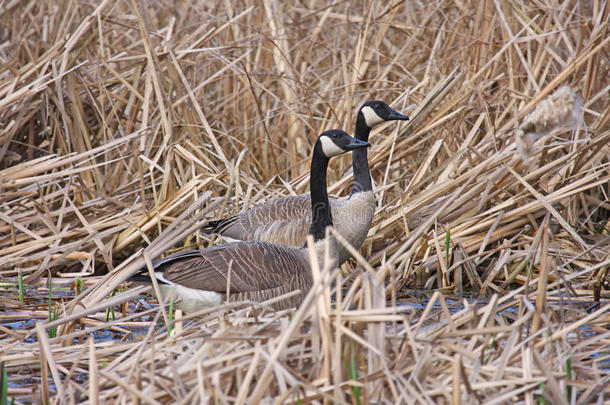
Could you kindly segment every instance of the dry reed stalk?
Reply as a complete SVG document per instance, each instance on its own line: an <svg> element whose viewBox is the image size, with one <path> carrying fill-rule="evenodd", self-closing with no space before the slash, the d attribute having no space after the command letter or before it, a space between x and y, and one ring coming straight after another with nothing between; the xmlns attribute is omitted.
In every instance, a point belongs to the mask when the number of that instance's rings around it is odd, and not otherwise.
<svg viewBox="0 0 610 405"><path fill-rule="evenodd" d="M94 5L65 0L42 2L27 0L0 5L0 225L0 281L13 283L20 272L28 283L39 286L49 270L55 278L86 278L84 294L62 297L60 319L12 330L23 318L47 319L46 308L7 297L0 298L0 356L9 373L9 395L21 401L133 403L250 402L264 399L277 402L504 403L514 402L595 403L608 396L608 281L610 162L608 34L609 9L604 2L565 1L557 6L493 1L431 3L369 2L286 4L225 1L219 3L106 1ZM368 99L382 99L412 117L406 125L381 127L372 132L369 161L378 196L377 213L364 247L348 265L351 275L322 267L303 307L274 313L268 303L230 303L180 318L183 327L167 337L167 309L133 309L143 289L136 287L110 296L127 278L170 249L209 246L217 241L195 232L207 218L227 216L268 199L307 191L310 144L321 131L339 126L352 131L356 109ZM349 156L333 161L329 174L330 193L346 195L352 184L351 162ZM409 296L415 284L436 290L423 306ZM462 290L480 295L478 300L449 300L441 292ZM105 320L105 309L129 302L128 312L114 320ZM106 343L95 336L104 329L126 340ZM145 334L134 339L133 327L145 327ZM56 327L58 337L47 336Z"/></svg>

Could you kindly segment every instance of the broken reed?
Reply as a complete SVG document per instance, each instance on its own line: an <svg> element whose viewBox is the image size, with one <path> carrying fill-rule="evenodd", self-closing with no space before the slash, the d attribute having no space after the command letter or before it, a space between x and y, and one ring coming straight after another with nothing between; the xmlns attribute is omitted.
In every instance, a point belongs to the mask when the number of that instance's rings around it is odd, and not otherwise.
<svg viewBox="0 0 610 405"><path fill-rule="evenodd" d="M25 344L10 338L11 352L6 358L13 363L33 365L40 355L52 356L51 374L54 384L60 383L56 396L68 398L76 392L110 402L188 400L205 401L220 395L231 395L237 403L272 396L279 401L361 400L366 404L376 398L392 402L435 403L449 402L451 398L477 398L488 403L503 403L507 400L526 396L555 403L560 402L570 393L577 403L588 403L603 396L604 380L600 373L604 360L599 356L607 342L608 306L588 311L584 301L572 300L570 311L560 305L549 305L542 315L539 330L534 329L540 293L529 296L524 292L540 284L539 278L503 297L495 295L488 301L452 303L439 293L433 293L425 306L411 305L392 306L385 298L385 286L370 273L360 273L350 280L337 270L322 268L302 306L298 310L279 313L269 310L268 303L246 305L235 303L200 311L176 322L190 321L169 335L159 325L161 312L154 309L128 315L110 323L101 322L88 330L78 329L50 340L41 324L37 324L39 344ZM71 342L100 328L113 328L128 337L135 317L152 316L151 321L137 322L142 338L111 342ZM100 307L88 309L79 319L104 319ZM134 299L133 291L124 291L113 297L114 303ZM59 379L62 373L77 364L90 364L88 368L76 367L71 375L76 379ZM100 378L83 386L78 376L85 372ZM60 319L46 326L60 328L71 320ZM333 294L337 298L332 304L323 297Z"/></svg>
<svg viewBox="0 0 610 405"><path fill-rule="evenodd" d="M11 371L31 370L41 382L36 392L66 398L152 401L233 398L238 402L261 395L294 401L325 401L455 402L478 398L497 402L543 398L558 403L598 399L605 381L600 372L607 335L608 201L608 67L603 58L610 39L607 33L608 9L598 2L564 1L558 8L488 1L427 5L380 2L342 3L223 2L213 6L189 2L159 2L156 6L130 1L78 4L70 0L47 3L25 0L0 9L3 40L0 69L0 199L0 277L34 284L50 270L55 277L80 277L91 281L83 293L58 305L58 319L36 327L34 345L17 332L1 340L2 358ZM141 288L110 295L127 277L167 251L188 247L204 247L214 243L195 231L206 218L230 215L269 198L307 191L309 153L314 138L326 128L353 129L355 111L364 101L378 97L411 117L411 122L373 132L369 160L379 200L375 220L348 281L333 272L314 294L315 307L281 314L250 312L228 305L204 312L174 336L157 333L157 319L169 325L171 314L162 306L141 342L72 344L100 329L127 325L140 315L131 313L105 321L105 310L139 296ZM419 288L478 292L489 303L464 303L464 310L452 314L438 293L422 310L403 313L391 305L416 284ZM353 184L348 156L331 164L330 192L345 196ZM346 289L341 308L331 306L329 279ZM589 314L577 304L598 297L601 306ZM565 357L570 352L573 383L567 380ZM359 381L349 378L357 368ZM55 339L47 333L58 327Z"/></svg>

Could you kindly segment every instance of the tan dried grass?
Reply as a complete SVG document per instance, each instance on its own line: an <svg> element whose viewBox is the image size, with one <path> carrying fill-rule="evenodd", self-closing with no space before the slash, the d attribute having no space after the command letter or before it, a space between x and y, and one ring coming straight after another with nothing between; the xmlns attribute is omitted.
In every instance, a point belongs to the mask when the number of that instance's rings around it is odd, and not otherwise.
<svg viewBox="0 0 610 405"><path fill-rule="evenodd" d="M0 279L13 281L19 271L33 284L48 276L86 279L87 291L59 305L59 319L25 331L1 327L0 357L9 372L9 396L28 401L123 403L261 402L534 403L541 394L551 403L597 403L608 397L608 283L610 159L608 35L609 10L606 3L569 1L556 5L490 1L430 3L382 2L341 3L223 2L104 1L94 5L67 0L44 2L21 0L0 6ZM264 303L231 303L182 318L183 326L168 337L156 321L169 318L163 306L105 321L104 309L134 300L143 290L137 287L109 296L132 274L169 249L216 244L195 232L206 218L229 215L266 199L306 191L311 142L322 130L338 127L353 130L354 112L363 101L379 97L412 117L406 125L391 124L373 133L369 159L380 202L369 237L346 273L321 267L314 286L299 310L275 313ZM333 162L329 176L331 193L344 194L351 186L350 159L346 157ZM0 298L7 320L43 315L11 298ZM410 303L406 287L437 290L421 308ZM440 293L466 290L488 299L453 303ZM113 329L125 342L93 341L95 331ZM139 341L126 331L137 321L148 330ZM47 329L58 327L58 337L48 338ZM587 313L583 302L600 304ZM567 376L566 359L571 359L571 380ZM35 381L21 384L23 374Z"/></svg>

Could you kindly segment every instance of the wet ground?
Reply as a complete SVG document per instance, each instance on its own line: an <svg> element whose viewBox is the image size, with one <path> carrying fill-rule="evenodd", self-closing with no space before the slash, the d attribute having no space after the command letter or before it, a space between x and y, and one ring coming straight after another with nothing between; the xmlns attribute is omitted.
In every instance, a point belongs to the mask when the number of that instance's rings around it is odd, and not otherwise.
<svg viewBox="0 0 610 405"><path fill-rule="evenodd" d="M35 323L48 320L61 315L61 309L87 286L72 280L54 279L51 287L46 283L42 282L35 286L25 285L23 291L23 302L19 301L18 287L16 283L0 283L0 340L10 339L15 342L36 343ZM142 316L115 325L109 328L102 328L89 334L97 342L106 342L110 341L123 342L142 338L153 324L154 317L149 310L157 308L157 302L152 296L142 295L136 299L103 313L94 314L80 321L79 328L86 328L102 325L106 322L122 318L128 314L142 313ZM417 290L405 290L397 294L396 301L399 311L409 314L413 322L417 322L422 313L427 307L434 292ZM481 307L489 303L489 298L473 298L471 293L469 297L444 296L444 306L437 302L427 310L438 313L438 320L443 319L443 312L455 313L469 307ZM594 308L591 302L568 299L565 302L551 302L547 305L562 306L554 308L553 315L573 319L576 314L585 314ZM22 391L27 391L40 384L40 376L23 370L23 373L9 375L8 391L17 395ZM514 306L507 306L496 313L503 323L510 324L519 317L520 309ZM585 325L567 337L574 345L580 340L599 333ZM609 353L599 353L599 367L610 372L610 350ZM157 321L155 326L159 332L165 330L165 324L161 321ZM83 344L83 337L75 338L74 344ZM52 379L49 379L50 388L53 392ZM432 322L436 317L427 317Z"/></svg>

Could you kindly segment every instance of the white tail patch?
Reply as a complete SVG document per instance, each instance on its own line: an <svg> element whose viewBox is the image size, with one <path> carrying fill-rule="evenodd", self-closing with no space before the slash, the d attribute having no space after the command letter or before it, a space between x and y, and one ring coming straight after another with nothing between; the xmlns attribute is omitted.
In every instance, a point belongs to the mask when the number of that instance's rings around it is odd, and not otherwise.
<svg viewBox="0 0 610 405"><path fill-rule="evenodd" d="M377 125L385 121L385 120L378 115L371 106L366 106L361 109L366 123L369 128L372 128Z"/></svg>
<svg viewBox="0 0 610 405"><path fill-rule="evenodd" d="M220 235L222 239L225 243L230 243L239 242L242 240L238 239L236 239L220 234L222 235Z"/></svg>
<svg viewBox="0 0 610 405"><path fill-rule="evenodd" d="M155 277L160 281L168 284L159 284L163 300L167 300L167 296L173 295L177 308L181 309L188 313L192 313L204 308L217 306L221 304L221 296L219 293L212 291L201 290L188 287L166 280L163 276L161 272L155 272Z"/></svg>
<svg viewBox="0 0 610 405"><path fill-rule="evenodd" d="M346 151L334 143L329 137L325 136L321 136L320 141L322 146L322 150L325 155L330 158L341 154L346 152Z"/></svg>

